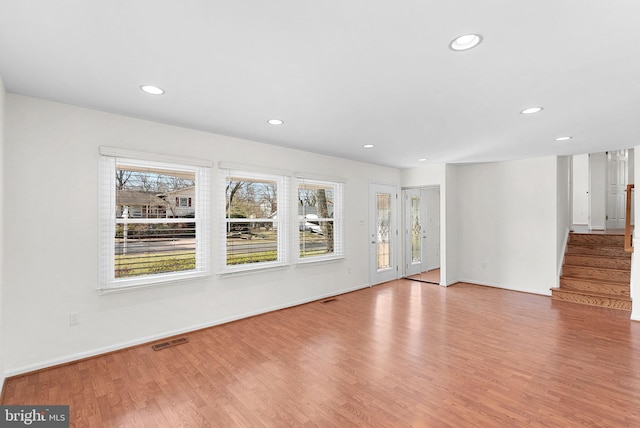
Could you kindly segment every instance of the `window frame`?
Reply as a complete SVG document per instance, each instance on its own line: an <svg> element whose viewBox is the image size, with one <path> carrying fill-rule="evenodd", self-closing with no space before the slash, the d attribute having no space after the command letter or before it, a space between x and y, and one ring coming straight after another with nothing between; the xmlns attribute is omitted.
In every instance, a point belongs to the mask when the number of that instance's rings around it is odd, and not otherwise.
<svg viewBox="0 0 640 428"><path fill-rule="evenodd" d="M295 193L296 191L296 214L297 216L297 208L298 196L301 188L306 182L315 186L323 186L329 188L333 188L334 195L333 206L333 218L317 218L318 221L333 221L333 253L310 256L301 256L301 244L299 226L299 220L296 216L296 229L298 232L295 238L297 259L297 264L305 264L336 260L341 260L345 258L345 253L344 248L345 244L344 239L344 180L338 179L312 177L302 174L296 174Z"/></svg>
<svg viewBox="0 0 640 428"><path fill-rule="evenodd" d="M220 188L219 203L220 207L219 224L220 233L219 246L220 259L219 264L219 274L224 275L282 267L289 265L289 205L288 195L289 191L290 177L286 172L267 170L259 168L221 164L220 169ZM226 185L228 177L269 181L276 182L277 215L275 219L269 219L277 233L277 240L276 245L277 257L276 261L253 262L234 264L228 264L227 255L227 244L229 225L232 221L239 221L227 215L227 190ZM245 221L263 222L267 219L256 218Z"/></svg>
<svg viewBox="0 0 640 428"><path fill-rule="evenodd" d="M99 225L99 268L98 291L104 293L172 283L211 275L211 267L210 182L210 171L213 164L211 161L104 147L100 147L99 161L99 189L98 193ZM194 217L186 219L165 219L175 223L179 220L195 223L195 247L196 265L194 269L121 278L115 278L115 261L114 240L117 223L121 222L116 216L116 165L141 166L179 172L193 172L195 176L195 186ZM150 218L138 223L155 223L165 220Z"/></svg>

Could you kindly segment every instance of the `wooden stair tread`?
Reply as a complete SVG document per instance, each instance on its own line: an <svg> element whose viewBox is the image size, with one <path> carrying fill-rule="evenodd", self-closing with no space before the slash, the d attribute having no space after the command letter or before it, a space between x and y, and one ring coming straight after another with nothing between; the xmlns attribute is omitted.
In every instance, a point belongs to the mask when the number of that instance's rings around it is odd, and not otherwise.
<svg viewBox="0 0 640 428"><path fill-rule="evenodd" d="M630 268L623 266L609 267L598 265L572 265L564 263L563 268L563 274L571 276L582 276L586 275L593 276L594 279L599 278L605 280L611 279L617 281L630 281Z"/></svg>
<svg viewBox="0 0 640 428"><path fill-rule="evenodd" d="M552 299L562 301L573 303L607 308L611 309L622 310L630 312L632 308L630 298L590 292L586 292L571 290L556 288L552 288Z"/></svg>
<svg viewBox="0 0 640 428"><path fill-rule="evenodd" d="M554 287L550 289L552 292L555 291L564 292L572 294L592 296L594 297L609 298L617 299L618 300L631 301L630 297L624 296L614 295L606 293L601 293L589 291L579 290L567 288Z"/></svg>
<svg viewBox="0 0 640 428"><path fill-rule="evenodd" d="M560 279L560 289L576 290L601 292L603 294L607 294L619 296L630 296L630 288L628 284L624 283L598 280L561 276Z"/></svg>
<svg viewBox="0 0 640 428"><path fill-rule="evenodd" d="M586 255L615 257L626 258L630 258L623 248L613 247L597 247L575 246L573 247L568 247L566 253L568 255Z"/></svg>
<svg viewBox="0 0 640 428"><path fill-rule="evenodd" d="M567 253L566 255L574 257L597 258L613 259L620 260L631 260L631 256L626 253L624 254L620 253L620 255L598 254L592 254L572 253Z"/></svg>
<svg viewBox="0 0 640 428"><path fill-rule="evenodd" d="M568 243L571 245L588 245L611 246L620 246L624 247L624 235L590 235L570 234Z"/></svg>
<svg viewBox="0 0 640 428"><path fill-rule="evenodd" d="M623 262L611 261L609 262L605 260L588 262L584 261L579 262L575 261L569 261L565 262L563 266L568 267L571 269L584 267L585 268L611 269L630 273L630 267L626 267L631 263L629 262Z"/></svg>
<svg viewBox="0 0 640 428"><path fill-rule="evenodd" d="M629 285L629 281L624 281L613 279L607 278L609 279L588 278L585 278L581 276L578 276L569 274L565 274L563 273L560 278L568 278L579 279L589 281L602 282L609 283L613 283L625 285ZM574 267L576 266L571 266Z"/></svg>
<svg viewBox="0 0 640 428"><path fill-rule="evenodd" d="M569 242L566 247L569 249L581 249L579 248L595 250L598 249L603 249L608 251L613 250L621 250L619 254L630 254L625 252L624 251L624 247L617 244L615 245L603 245L588 243L590 244L574 243Z"/></svg>
<svg viewBox="0 0 640 428"><path fill-rule="evenodd" d="M573 265L569 265L565 264L565 266L580 267L584 267L592 269L608 270L615 271L625 272L629 272L629 269L608 268L595 268L591 266Z"/></svg>

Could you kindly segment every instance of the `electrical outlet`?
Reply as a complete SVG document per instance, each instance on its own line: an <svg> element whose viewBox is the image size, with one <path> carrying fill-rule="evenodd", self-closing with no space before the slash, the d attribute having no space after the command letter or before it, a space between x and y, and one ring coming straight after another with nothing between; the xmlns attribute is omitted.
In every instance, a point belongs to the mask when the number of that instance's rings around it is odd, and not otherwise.
<svg viewBox="0 0 640 428"><path fill-rule="evenodd" d="M79 314L77 313L70 313L69 316L69 325L71 326L75 326L79 324Z"/></svg>

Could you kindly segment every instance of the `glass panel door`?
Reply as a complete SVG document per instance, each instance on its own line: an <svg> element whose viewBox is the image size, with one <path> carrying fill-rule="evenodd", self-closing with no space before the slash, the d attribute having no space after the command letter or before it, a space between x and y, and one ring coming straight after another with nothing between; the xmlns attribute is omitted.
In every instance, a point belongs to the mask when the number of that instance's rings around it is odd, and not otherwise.
<svg viewBox="0 0 640 428"><path fill-rule="evenodd" d="M395 279L398 277L396 258L397 223L396 216L396 208L397 192L395 186L372 184L370 192L371 198L370 218L371 230L370 234L371 242L371 285Z"/></svg>

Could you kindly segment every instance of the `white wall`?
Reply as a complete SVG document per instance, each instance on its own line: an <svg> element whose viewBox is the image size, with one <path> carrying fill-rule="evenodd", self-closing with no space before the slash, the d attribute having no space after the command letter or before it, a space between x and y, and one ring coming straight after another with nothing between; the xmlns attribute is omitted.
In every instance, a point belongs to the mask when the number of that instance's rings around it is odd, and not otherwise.
<svg viewBox="0 0 640 428"><path fill-rule="evenodd" d="M580 225L588 225L589 221L589 154L581 154L579 155L574 155L572 162L572 183L573 187L572 191L573 205L573 224Z"/></svg>
<svg viewBox="0 0 640 428"><path fill-rule="evenodd" d="M11 201L4 218L12 226L5 229L4 274L4 300L12 304L5 305L4 322L12 328L4 332L6 374L12 375L102 352L355 289L368 286L368 225L360 219L368 219L368 185L373 180L399 184L401 171L382 167L288 149L15 95L6 94L5 174L12 179L5 181L4 200ZM143 151L209 159L215 162L213 185L218 184L217 163L223 161L346 178L345 193L345 244L346 260L322 265L300 266L226 278L214 277L174 285L105 295L97 294L97 181L98 149L101 145ZM79 313L79 325L70 328L68 315L73 312ZM214 261L218 246L214 244Z"/></svg>
<svg viewBox="0 0 640 428"><path fill-rule="evenodd" d="M628 150L628 172L627 183L630 184L634 184L635 182L635 151L633 148L629 149Z"/></svg>
<svg viewBox="0 0 640 428"><path fill-rule="evenodd" d="M557 216L557 162L556 157L541 158L498 163L457 166L458 176L458 265L460 280L481 284L546 295L550 295L550 289L557 283Z"/></svg>
<svg viewBox="0 0 640 428"><path fill-rule="evenodd" d="M446 219L442 226L445 230L446 242L446 246L443 250L447 256L443 259L443 266L440 268L446 272L446 276L441 278L441 283L450 285L460 281L460 251L461 251L459 238L460 234L459 226L460 222L460 217L459 194L460 188L458 174L458 167L451 165L446 165L445 170L447 196L445 199L445 209L443 210L441 219Z"/></svg>
<svg viewBox="0 0 640 428"><path fill-rule="evenodd" d="M440 219L441 212L440 207L440 187L427 187L422 190L423 199L426 201L426 224L425 224L427 240L425 254L427 264L426 269L429 270L440 268L440 244L441 240L440 235L441 232Z"/></svg>
<svg viewBox="0 0 640 428"><path fill-rule="evenodd" d="M559 280L564 260L564 255L568 238L569 232L572 226L571 175L571 157L567 156L559 156L557 159L557 191L556 195L557 199L557 216L556 255L557 259L556 270L557 274L555 287L559 285Z"/></svg>
<svg viewBox="0 0 640 428"><path fill-rule="evenodd" d="M632 245L634 249L632 256L631 280L630 289L632 304L631 320L640 321L640 303L636 304L633 302L640 302L640 230L634 226ZM633 217L634 225L640 225L640 198L638 198L638 192L640 188L636 190L634 186L633 197L633 202L634 208ZM640 171L640 156L635 156L635 151L640 150L640 146L636 146L634 149L633 166L634 171ZM635 183L635 177L630 177L630 183Z"/></svg>
<svg viewBox="0 0 640 428"><path fill-rule="evenodd" d="M5 341L4 324L3 320L4 316L3 297L4 280L3 255L4 242L3 237L4 224L3 220L4 206L4 163L3 159L4 151L4 122L5 100L5 89L2 80L0 76L0 391L3 390L5 377L5 362L4 358L5 352Z"/></svg>

